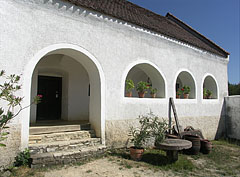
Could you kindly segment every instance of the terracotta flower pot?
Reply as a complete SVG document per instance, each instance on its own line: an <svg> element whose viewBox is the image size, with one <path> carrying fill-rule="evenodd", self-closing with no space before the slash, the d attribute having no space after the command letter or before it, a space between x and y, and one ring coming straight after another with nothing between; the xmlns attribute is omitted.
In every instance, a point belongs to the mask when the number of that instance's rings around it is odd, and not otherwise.
<svg viewBox="0 0 240 177"><path fill-rule="evenodd" d="M184 98L184 99L188 99L189 98L189 94L183 94Z"/></svg>
<svg viewBox="0 0 240 177"><path fill-rule="evenodd" d="M137 161L141 160L142 156L144 152L144 148L142 148L130 147L130 155L132 160L136 160Z"/></svg>
<svg viewBox="0 0 240 177"><path fill-rule="evenodd" d="M211 96L207 96L207 99L211 99L213 97Z"/></svg>
<svg viewBox="0 0 240 177"><path fill-rule="evenodd" d="M145 92L138 92L139 98L144 98L145 94Z"/></svg>
<svg viewBox="0 0 240 177"><path fill-rule="evenodd" d="M132 97L132 92L127 92L126 95L126 97Z"/></svg>
<svg viewBox="0 0 240 177"><path fill-rule="evenodd" d="M176 95L176 98L179 99L180 99L180 95Z"/></svg>
<svg viewBox="0 0 240 177"><path fill-rule="evenodd" d="M156 93L152 94L151 95L152 98L156 98Z"/></svg>

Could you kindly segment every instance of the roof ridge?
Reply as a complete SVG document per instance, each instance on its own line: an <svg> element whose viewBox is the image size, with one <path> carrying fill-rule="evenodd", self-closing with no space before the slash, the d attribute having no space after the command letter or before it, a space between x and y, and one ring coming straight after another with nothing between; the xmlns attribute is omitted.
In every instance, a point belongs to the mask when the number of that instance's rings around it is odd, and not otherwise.
<svg viewBox="0 0 240 177"><path fill-rule="evenodd" d="M189 25L178 18L172 14L168 12L166 15L166 17L170 19L172 21L173 21L172 18L178 22L182 25L179 26L183 25L199 36L202 41L202 38L203 40L204 38L203 42L206 42L204 41L205 40L210 43L210 44L214 46L218 49L220 49L220 50L228 55L230 55L230 53L225 50L218 45L216 43L209 39L198 31L193 28ZM175 21L173 22L177 23ZM180 25L178 23L176 24Z"/></svg>

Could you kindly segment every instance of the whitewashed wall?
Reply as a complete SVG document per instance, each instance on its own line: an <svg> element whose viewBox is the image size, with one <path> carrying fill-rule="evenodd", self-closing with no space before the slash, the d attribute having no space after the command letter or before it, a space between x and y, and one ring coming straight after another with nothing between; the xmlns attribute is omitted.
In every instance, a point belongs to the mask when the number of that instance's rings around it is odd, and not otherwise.
<svg viewBox="0 0 240 177"><path fill-rule="evenodd" d="M126 135L130 124L140 115L152 111L161 117L167 118L169 114L168 103L169 97L175 97L175 85L178 74L182 71L189 71L194 79L196 88L195 93L195 99L187 100L175 100L180 123L183 126L190 125L202 129L205 137L213 139L216 133L220 117L222 113L223 97L228 95L227 88L227 67L228 59L216 56L209 53L167 38L136 26L92 11L77 7L64 1L56 0L2 0L0 8L0 23L3 24L0 29L1 39L0 67L12 73L21 74L25 73L24 77L23 93L28 93L28 84L33 84L28 79L27 73L32 70L27 66L33 66L29 64L38 56L38 53L46 48L57 45L62 46L69 45L82 49L91 55L98 64L90 67L86 64L88 60L84 60L85 64L81 63L88 72L89 78L93 78L92 82L100 80L97 75L91 77L97 70L103 76L101 82L101 91L99 95L96 90L94 91L96 96L104 100L96 110L100 110L101 116L95 111L90 118L94 117L92 123L100 136L104 139L106 126L106 139L108 143L115 142L121 144L127 139ZM165 98L150 99L150 98L141 99L124 97L125 80L130 69L136 64L148 63L155 67L161 74L165 82ZM218 86L218 99L210 100L202 100L202 91L203 79L207 74L213 75ZM26 142L21 146L26 146L27 140L27 131L21 140ZM26 125L29 122L22 120L22 126ZM77 54L70 57L77 59ZM90 107L94 103L90 101Z"/></svg>

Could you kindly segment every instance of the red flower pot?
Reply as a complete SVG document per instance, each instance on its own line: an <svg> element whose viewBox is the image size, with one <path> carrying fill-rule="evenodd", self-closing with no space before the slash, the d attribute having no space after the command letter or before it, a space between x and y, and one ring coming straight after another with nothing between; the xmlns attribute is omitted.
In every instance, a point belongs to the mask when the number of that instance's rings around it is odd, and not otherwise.
<svg viewBox="0 0 240 177"><path fill-rule="evenodd" d="M144 152L144 149L142 148L130 147L130 153L131 159L138 161L141 160L142 156Z"/></svg>
<svg viewBox="0 0 240 177"><path fill-rule="evenodd" d="M138 92L139 98L144 98L145 94L145 92Z"/></svg>
<svg viewBox="0 0 240 177"><path fill-rule="evenodd" d="M132 92L127 92L126 95L126 97L132 97Z"/></svg>

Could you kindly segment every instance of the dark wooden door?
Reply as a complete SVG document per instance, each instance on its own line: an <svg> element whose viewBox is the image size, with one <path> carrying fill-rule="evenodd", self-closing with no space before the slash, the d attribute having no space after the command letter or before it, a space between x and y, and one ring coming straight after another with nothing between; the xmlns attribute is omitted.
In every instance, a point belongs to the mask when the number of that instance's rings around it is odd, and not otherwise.
<svg viewBox="0 0 240 177"><path fill-rule="evenodd" d="M62 78L60 77L40 76L38 76L38 95L42 95L42 97L41 101L37 106L37 120L52 120L61 119L61 107L62 87Z"/></svg>

